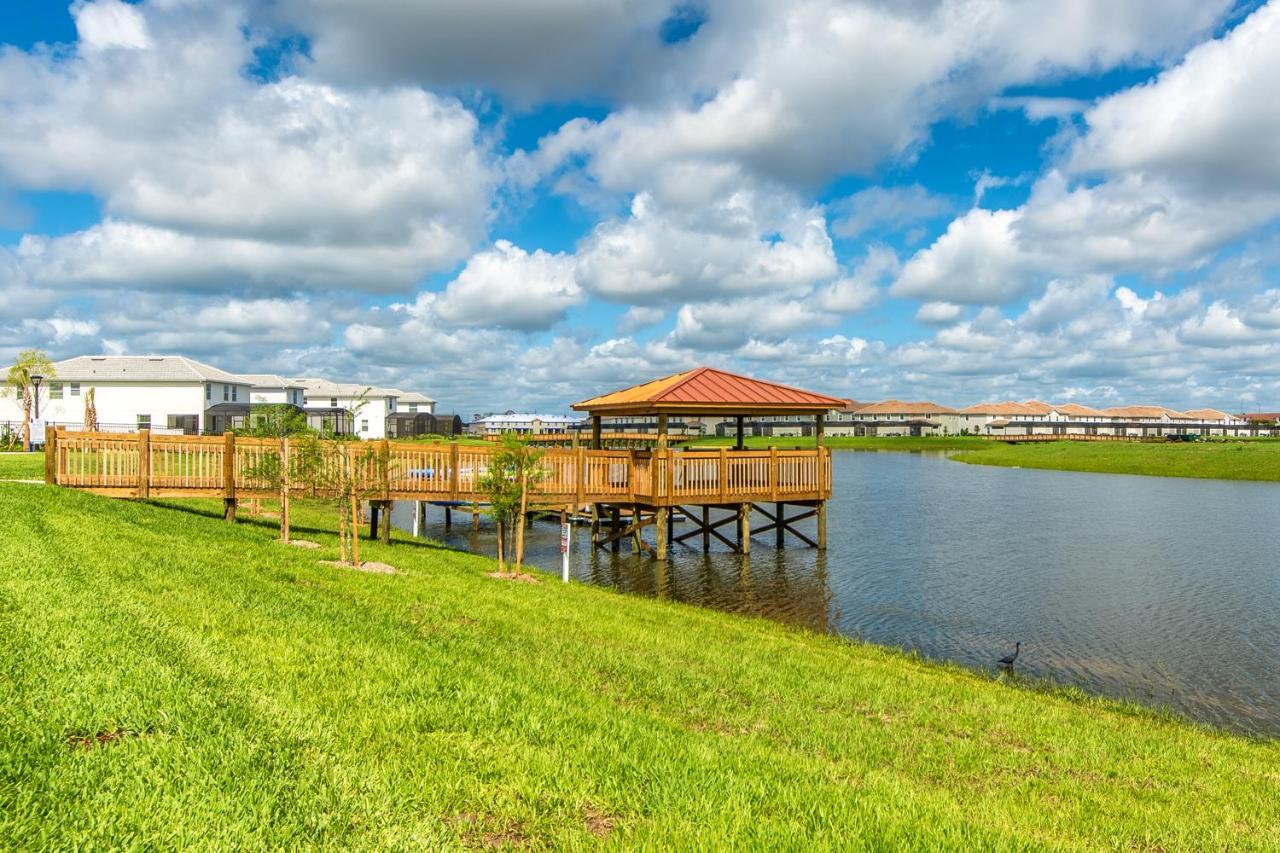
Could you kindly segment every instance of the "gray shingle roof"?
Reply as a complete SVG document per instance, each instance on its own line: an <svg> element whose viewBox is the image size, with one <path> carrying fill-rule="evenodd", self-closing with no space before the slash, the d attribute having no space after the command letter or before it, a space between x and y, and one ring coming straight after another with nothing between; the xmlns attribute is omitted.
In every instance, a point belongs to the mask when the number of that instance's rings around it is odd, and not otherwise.
<svg viewBox="0 0 1280 853"><path fill-rule="evenodd" d="M256 388L280 389L304 387L301 383L275 374L240 374L241 378Z"/></svg>
<svg viewBox="0 0 1280 853"><path fill-rule="evenodd" d="M104 381L200 383L209 381L240 385L250 385L245 378L183 356L79 356L54 363L55 379L63 381Z"/></svg>
<svg viewBox="0 0 1280 853"><path fill-rule="evenodd" d="M291 380L298 385L305 389L306 393L315 396L348 397L357 397L363 394L371 398L398 397L398 392L393 389L382 388L373 386L354 383L337 383L321 378L298 378Z"/></svg>

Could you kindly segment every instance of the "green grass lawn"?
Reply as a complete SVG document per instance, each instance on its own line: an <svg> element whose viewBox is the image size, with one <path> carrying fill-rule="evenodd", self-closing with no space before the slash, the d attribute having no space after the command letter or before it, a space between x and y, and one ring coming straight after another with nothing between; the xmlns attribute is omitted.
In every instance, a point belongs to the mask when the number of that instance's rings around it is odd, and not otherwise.
<svg viewBox="0 0 1280 853"><path fill-rule="evenodd" d="M373 575L319 564L337 551L324 513L301 505L295 513L321 552L275 544L270 522L226 524L213 504L155 505L110 500L55 488L0 483L0 633L0 849L127 847L440 849L491 844L540 848L952 848L1275 849L1280 846L1280 744L1218 733L1118 703L1012 685L883 649L746 618L620 594L543 575L538 585L490 579L491 561L421 543L363 544L364 557L397 565L398 575Z"/></svg>
<svg viewBox="0 0 1280 853"><path fill-rule="evenodd" d="M929 436L919 437L897 436L858 437L848 436L825 436L824 445L834 449L916 451L925 450L984 450L988 443L979 438L964 436ZM782 449L815 447L813 437L746 437L743 443L749 448L763 449L772 446ZM735 438L702 437L683 446L694 447L715 446L734 446Z"/></svg>
<svg viewBox="0 0 1280 853"><path fill-rule="evenodd" d="M29 479L43 479L45 459L43 453L4 452L0 454L0 480Z"/></svg>
<svg viewBox="0 0 1280 853"><path fill-rule="evenodd" d="M1248 440L1186 443L1058 442L1015 445L992 443L978 452L957 453L952 458L966 463L1093 472L1224 479L1280 481L1280 440Z"/></svg>

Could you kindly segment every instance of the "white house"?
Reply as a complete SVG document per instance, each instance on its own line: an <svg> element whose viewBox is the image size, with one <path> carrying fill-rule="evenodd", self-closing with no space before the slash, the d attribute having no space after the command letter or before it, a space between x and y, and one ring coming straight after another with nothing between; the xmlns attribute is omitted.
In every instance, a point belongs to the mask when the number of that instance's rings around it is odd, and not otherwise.
<svg viewBox="0 0 1280 853"><path fill-rule="evenodd" d="M299 378L294 381L303 387L304 409L308 415L308 423L315 428L353 434L362 439L381 439L387 436L386 418L397 411L397 398L400 392L396 390L352 383L337 383L321 378Z"/></svg>
<svg viewBox="0 0 1280 853"><path fill-rule="evenodd" d="M418 414L422 413L429 414L434 414L436 401L418 392L405 392L398 389L387 389L397 395L396 406L397 411L403 413Z"/></svg>
<svg viewBox="0 0 1280 853"><path fill-rule="evenodd" d="M928 401L903 401L891 399L875 403L863 404L853 412L839 411L840 416L826 431L832 435L910 435L915 436L957 433L956 420L957 410Z"/></svg>
<svg viewBox="0 0 1280 853"><path fill-rule="evenodd" d="M304 389L301 383L275 374L242 374L241 378L250 383L250 402L254 405L291 405L300 409L304 407Z"/></svg>
<svg viewBox="0 0 1280 853"><path fill-rule="evenodd" d="M158 432L217 433L241 424L249 409L251 383L246 379L184 356L81 356L54 363L54 374L41 387L41 417L48 425L77 429L84 426L84 395L93 387L98 424L104 430L132 432L144 427ZM22 418L18 401L8 396L0 399L0 421L17 421Z"/></svg>
<svg viewBox="0 0 1280 853"><path fill-rule="evenodd" d="M547 433L563 433L584 424L585 418L531 413L508 413L497 415L491 415L473 422L470 426L470 432L486 435L499 435L505 432L528 433L536 434Z"/></svg>

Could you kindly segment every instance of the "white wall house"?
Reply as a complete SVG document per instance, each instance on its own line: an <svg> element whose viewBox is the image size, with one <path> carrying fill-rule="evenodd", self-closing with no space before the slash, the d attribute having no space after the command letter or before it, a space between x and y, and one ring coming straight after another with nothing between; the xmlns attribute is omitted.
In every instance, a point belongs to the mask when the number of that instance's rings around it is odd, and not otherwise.
<svg viewBox="0 0 1280 853"><path fill-rule="evenodd" d="M387 389L397 395L396 406L396 411L401 413L420 414L418 413L434 414L436 401L418 392L407 392L396 389Z"/></svg>
<svg viewBox="0 0 1280 853"><path fill-rule="evenodd" d="M851 412L846 409L830 413L826 432L830 435L912 435L916 436L953 434L958 431L956 424L957 410L928 401L903 401L891 399L875 403L862 404Z"/></svg>
<svg viewBox="0 0 1280 853"><path fill-rule="evenodd" d="M293 380L304 388L304 409L308 414L308 423L314 427L350 433L362 439L381 439L387 436L386 425L387 416L397 412L397 390L352 383L337 383L321 378L300 378Z"/></svg>
<svg viewBox="0 0 1280 853"><path fill-rule="evenodd" d="M134 431L144 427L159 432L220 432L231 427L231 418L248 414L250 383L241 377L183 356L82 356L54 363L54 375L41 387L41 417L47 424L74 429L84 427L85 393L94 388L98 424L103 430ZM10 396L0 398L0 422L21 420L20 404Z"/></svg>
<svg viewBox="0 0 1280 853"><path fill-rule="evenodd" d="M291 405L300 409L304 407L304 388L299 382L274 374L241 374L242 378L251 384L250 401L252 405Z"/></svg>
<svg viewBox="0 0 1280 853"><path fill-rule="evenodd" d="M498 415L491 415L474 422L470 425L470 432L485 435L499 435L505 432L528 433L536 434L543 433L560 433L567 432L584 423L585 418L546 414L526 413L509 413Z"/></svg>

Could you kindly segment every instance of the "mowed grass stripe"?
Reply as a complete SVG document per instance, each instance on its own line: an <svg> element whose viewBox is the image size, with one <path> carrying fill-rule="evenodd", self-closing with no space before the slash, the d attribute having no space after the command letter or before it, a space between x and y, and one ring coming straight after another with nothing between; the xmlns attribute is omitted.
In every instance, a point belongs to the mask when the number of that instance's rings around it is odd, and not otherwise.
<svg viewBox="0 0 1280 853"><path fill-rule="evenodd" d="M302 505L297 515L326 551L305 553L273 543L269 526L224 523L191 511L119 502L34 486L0 485L0 501L11 533L0 547L1 626L17 639L4 650L6 729L23 733L4 747L0 845L20 845L35 832L51 846L102 846L130 838L208 846L400 847L527 843L536 846L1025 846L1275 846L1279 839L1277 746L1210 732L1115 703L1007 687L957 669L768 623L581 586L507 584L487 578L488 560L416 544L362 545L366 557L398 565L400 576L365 575L317 564L335 549L325 513ZM67 747L66 734L116 726L155 730L87 750Z"/></svg>
<svg viewBox="0 0 1280 853"><path fill-rule="evenodd" d="M973 464L1135 475L1267 481L1280 481L1280 439L1252 439L1237 441L1168 442L1078 442L1066 441L1020 444L989 443L988 447L952 455L955 460Z"/></svg>

